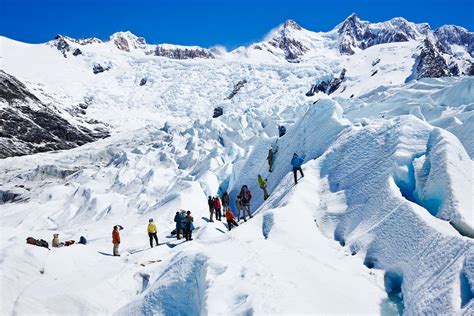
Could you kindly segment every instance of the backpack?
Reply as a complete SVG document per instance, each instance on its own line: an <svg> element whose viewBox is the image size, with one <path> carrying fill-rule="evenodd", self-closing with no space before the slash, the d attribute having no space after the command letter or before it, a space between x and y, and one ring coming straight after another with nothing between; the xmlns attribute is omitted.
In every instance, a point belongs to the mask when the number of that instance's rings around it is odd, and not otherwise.
<svg viewBox="0 0 474 316"><path fill-rule="evenodd" d="M40 247L48 248L49 250L49 246L48 242L42 239L38 240L37 239L36 245Z"/></svg>
<svg viewBox="0 0 474 316"><path fill-rule="evenodd" d="M27 245L28 244L37 245L37 241L36 239L32 237L28 237L26 240Z"/></svg>
<svg viewBox="0 0 474 316"><path fill-rule="evenodd" d="M249 203L252 196L251 192L249 191L247 186L245 185L244 185L241 190L241 200L243 204Z"/></svg>
<svg viewBox="0 0 474 316"><path fill-rule="evenodd" d="M87 243L87 241L85 237L83 236L81 236L79 240L79 244L81 244L86 245Z"/></svg>

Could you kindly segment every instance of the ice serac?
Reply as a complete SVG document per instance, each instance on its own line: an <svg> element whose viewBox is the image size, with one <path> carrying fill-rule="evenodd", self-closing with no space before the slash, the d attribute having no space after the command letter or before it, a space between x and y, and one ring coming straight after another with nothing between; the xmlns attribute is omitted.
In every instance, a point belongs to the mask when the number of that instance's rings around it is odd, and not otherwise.
<svg viewBox="0 0 474 316"><path fill-rule="evenodd" d="M472 170L472 163L463 146L455 136L439 128L435 128L430 134L427 146L426 154L415 160L418 168L415 167L416 187L414 194L417 201L429 211L432 215L450 222L459 232L474 239L474 226L472 215L473 206L472 201L472 178L467 174L462 173L466 170Z"/></svg>
<svg viewBox="0 0 474 316"><path fill-rule="evenodd" d="M143 37L139 37L128 31L125 32L116 32L110 36L109 41L113 43L118 49L128 52L136 50L145 50L147 47L146 41Z"/></svg>
<svg viewBox="0 0 474 316"><path fill-rule="evenodd" d="M14 77L0 70L0 158L22 155L61 149L68 149L73 148L106 136L109 134L99 126L96 131L71 123L66 119L67 115L56 109L52 106L43 104L34 94L32 94L24 84Z"/></svg>
<svg viewBox="0 0 474 316"><path fill-rule="evenodd" d="M154 55L157 56L165 57L173 59L179 59L179 60L200 58L205 59L213 59L214 57L213 53L208 49L196 46L186 46L167 44L157 44L154 50Z"/></svg>
<svg viewBox="0 0 474 316"><path fill-rule="evenodd" d="M340 53L350 55L354 54L357 49L363 50L374 45L397 42L404 42L421 38L431 30L427 24L416 24L408 21L401 17L392 19L386 22L372 23L366 21L362 21L354 12L341 24L338 30L339 38L339 49Z"/></svg>

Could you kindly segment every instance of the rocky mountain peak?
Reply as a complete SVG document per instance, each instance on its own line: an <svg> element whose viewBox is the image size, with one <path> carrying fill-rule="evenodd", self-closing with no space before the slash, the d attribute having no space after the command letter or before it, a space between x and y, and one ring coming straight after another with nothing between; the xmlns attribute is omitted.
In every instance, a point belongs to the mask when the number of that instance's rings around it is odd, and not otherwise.
<svg viewBox="0 0 474 316"><path fill-rule="evenodd" d="M113 34L109 37L109 41L113 43L118 49L129 52L132 50L145 49L147 45L145 40L143 37L139 37L128 31L124 32L117 32Z"/></svg>
<svg viewBox="0 0 474 316"><path fill-rule="evenodd" d="M293 20L291 19L287 19L282 26L283 26L283 29L289 29L300 30L303 28L300 25Z"/></svg>

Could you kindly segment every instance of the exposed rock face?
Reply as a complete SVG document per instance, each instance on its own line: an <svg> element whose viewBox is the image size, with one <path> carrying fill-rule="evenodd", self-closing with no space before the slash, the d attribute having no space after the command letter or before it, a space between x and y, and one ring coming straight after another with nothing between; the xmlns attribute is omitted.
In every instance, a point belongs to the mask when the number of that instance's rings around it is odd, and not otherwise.
<svg viewBox="0 0 474 316"><path fill-rule="evenodd" d="M213 59L214 57L212 53L207 49L202 48L198 47L190 47L161 44L162 45L157 45L154 51L154 55L157 56L165 57L173 59L181 59L179 60L188 59L200 58L209 59Z"/></svg>
<svg viewBox="0 0 474 316"><path fill-rule="evenodd" d="M112 67L108 66L102 66L101 64L97 63L96 62L93 66L93 72L94 74L98 74L106 71L110 69Z"/></svg>
<svg viewBox="0 0 474 316"><path fill-rule="evenodd" d="M72 44L85 45L96 43L102 43L102 41L96 38L88 38L76 39L58 34L53 40L47 43L49 45L56 48L62 53L65 58L67 58L67 54L65 54L73 49ZM77 50L81 53L82 53L80 50L76 48L73 53L74 57L80 54L77 52Z"/></svg>
<svg viewBox="0 0 474 316"><path fill-rule="evenodd" d="M339 77L330 79L331 80L324 80L312 86L308 92L307 91L306 96L310 97L315 95L316 93L321 92L322 92L329 95L336 91L340 86L345 78L346 70L347 69L343 69L340 74Z"/></svg>
<svg viewBox="0 0 474 316"><path fill-rule="evenodd" d="M276 48L283 50L285 58L288 62L293 62L295 63L300 62L300 58L309 50L302 42L293 37L295 31L300 31L303 29L295 21L291 20L287 20L280 28L277 33L274 37L270 39L269 44ZM261 48L254 47L257 49Z"/></svg>
<svg viewBox="0 0 474 316"><path fill-rule="evenodd" d="M474 33L468 31L464 28L452 25L444 25L433 32L443 52L451 54L453 53L451 45L457 45L466 47L469 54L474 58Z"/></svg>
<svg viewBox="0 0 474 316"><path fill-rule="evenodd" d="M73 56L75 56L82 55L82 51L78 48L76 48L73 52Z"/></svg>
<svg viewBox="0 0 474 316"><path fill-rule="evenodd" d="M233 98L238 92L247 82L246 78L236 83L233 90L226 99L230 99L229 100Z"/></svg>
<svg viewBox="0 0 474 316"><path fill-rule="evenodd" d="M221 107L217 107L215 108L214 109L213 116L211 117L215 118L219 117L223 115L223 108Z"/></svg>
<svg viewBox="0 0 474 316"><path fill-rule="evenodd" d="M414 24L402 18L397 18L381 23L370 23L365 21L361 21L356 14L351 14L342 24L338 30L339 38L339 50L342 54L346 54L350 55L355 53L356 47L363 50L373 45L396 42L404 42L413 39L418 39L426 35L431 30L427 24Z"/></svg>
<svg viewBox="0 0 474 316"><path fill-rule="evenodd" d="M138 49L145 50L147 46L145 39L143 37L139 37L127 31L128 32L119 32L115 33L111 36L110 36L109 40L113 42L116 47L121 50L129 52L132 50L136 50Z"/></svg>
<svg viewBox="0 0 474 316"><path fill-rule="evenodd" d="M41 101L29 91L25 85L14 77L0 70L0 158L61 149L70 149L94 140L100 138L108 136L108 133L100 126L94 131L73 124L64 119L58 111L41 103Z"/></svg>
<svg viewBox="0 0 474 316"><path fill-rule="evenodd" d="M415 63L416 67L415 79L428 78L433 78L446 77L451 75L450 70L445 60L433 42L427 38L423 42L420 53L417 58Z"/></svg>
<svg viewBox="0 0 474 316"><path fill-rule="evenodd" d="M142 86L146 84L147 83L147 79L146 78L142 78L140 81L139 85Z"/></svg>

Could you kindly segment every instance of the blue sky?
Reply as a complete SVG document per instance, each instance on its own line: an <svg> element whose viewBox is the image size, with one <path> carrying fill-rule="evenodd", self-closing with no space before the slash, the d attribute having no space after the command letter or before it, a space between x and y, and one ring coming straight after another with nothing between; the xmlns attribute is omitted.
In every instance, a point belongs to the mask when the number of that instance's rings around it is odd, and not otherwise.
<svg viewBox="0 0 474 316"><path fill-rule="evenodd" d="M74 37L97 37L104 39L116 31L129 30L138 35L145 37L148 43L170 43L186 45L198 45L207 47L219 44L231 49L243 45L262 39L266 33L285 20L291 18L307 29L315 31L327 31L342 21L353 12L357 13L362 19L374 22L382 21L398 16L402 16L413 22L427 22L434 28L446 24L454 24L462 26L472 31L474 27L474 0L400 0L396 1L372 0L272 0L237 1L197 0L138 0L132 1L114 0L0 0L0 35L27 42L36 43L48 41L58 33Z"/></svg>

